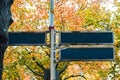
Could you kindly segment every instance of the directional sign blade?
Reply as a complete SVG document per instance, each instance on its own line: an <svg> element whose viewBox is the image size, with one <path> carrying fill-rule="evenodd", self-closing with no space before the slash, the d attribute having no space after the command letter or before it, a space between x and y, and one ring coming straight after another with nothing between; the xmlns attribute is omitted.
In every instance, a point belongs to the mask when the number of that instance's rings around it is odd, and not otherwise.
<svg viewBox="0 0 120 80"><path fill-rule="evenodd" d="M30 32L9 32L9 45L36 45L45 44L46 39L45 41L45 34L47 33L43 32L44 33L40 32L42 33Z"/></svg>
<svg viewBox="0 0 120 80"><path fill-rule="evenodd" d="M100 43L113 43L113 32L61 32L61 39L60 44L84 44L87 43L85 44L95 43L99 44Z"/></svg>
<svg viewBox="0 0 120 80"><path fill-rule="evenodd" d="M60 55L60 60L63 61L71 61L86 60L113 60L114 58L114 49L112 48L66 48L68 49L61 50Z"/></svg>

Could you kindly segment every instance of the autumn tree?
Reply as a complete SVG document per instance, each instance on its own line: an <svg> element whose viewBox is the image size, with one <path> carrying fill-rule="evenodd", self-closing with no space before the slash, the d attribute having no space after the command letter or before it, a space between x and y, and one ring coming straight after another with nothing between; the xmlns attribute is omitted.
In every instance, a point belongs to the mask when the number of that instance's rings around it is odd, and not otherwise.
<svg viewBox="0 0 120 80"><path fill-rule="evenodd" d="M12 22L11 11L10 11L12 3L13 3L13 0L0 0L0 80L2 80L2 75L3 67L3 63L4 53L7 46L8 40L8 34L7 36L8 33L7 32L9 27Z"/></svg>
<svg viewBox="0 0 120 80"><path fill-rule="evenodd" d="M119 74L120 76L120 13L119 15L120 11L120 2L116 0L114 3L115 7L116 5L117 10L114 12L112 12L111 18L111 22L112 30L114 31L115 37L115 45L114 43L115 49L115 57L116 59L115 60L111 62L112 67L110 69L108 77L109 75L109 79L116 79L117 80L118 79L119 80L120 78Z"/></svg>
<svg viewBox="0 0 120 80"><path fill-rule="evenodd" d="M110 20L111 14L111 12L107 11L106 11L104 7L101 7L101 1L99 0L90 0L92 1L86 0L58 0L55 4L55 12L54 10L55 18L55 27L57 31L108 31L113 30L114 27ZM33 79L42 80L47 75L46 73L50 74L49 73L50 69L50 51L49 46L9 46L7 49L6 54L4 60L4 67L3 80L6 79L10 79L14 80L16 79L20 80L29 79L27 80ZM12 6L12 13L14 21L12 25L10 27L9 31L26 31L30 32L37 31L47 31L48 29L48 22L49 4L49 0L32 0L34 1L28 0L15 0L13 5ZM58 61L56 66L57 72L59 79L63 80L68 79L68 80L79 79L83 79L100 80L107 77L109 72L109 68L111 67L111 63L109 61L103 62L97 62L99 61L94 62L88 61L90 62L81 62L83 61L77 62L62 62ZM60 56L56 55L57 59ZM116 27L114 30L117 30ZM117 32L116 35L118 34Z"/></svg>

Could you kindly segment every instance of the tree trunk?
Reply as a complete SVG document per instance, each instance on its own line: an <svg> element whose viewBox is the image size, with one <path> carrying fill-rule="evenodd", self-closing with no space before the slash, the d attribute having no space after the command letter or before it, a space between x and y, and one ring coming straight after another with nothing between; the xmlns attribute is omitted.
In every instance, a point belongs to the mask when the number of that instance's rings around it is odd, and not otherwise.
<svg viewBox="0 0 120 80"><path fill-rule="evenodd" d="M12 23L11 10L10 9L13 2L13 0L0 0L0 80L2 80L2 75L3 67L3 63L4 53L6 49L8 42L8 29L11 23Z"/></svg>
<svg viewBox="0 0 120 80"><path fill-rule="evenodd" d="M4 52L7 46L6 44L0 44L0 80L2 80L2 74L3 68L3 64Z"/></svg>

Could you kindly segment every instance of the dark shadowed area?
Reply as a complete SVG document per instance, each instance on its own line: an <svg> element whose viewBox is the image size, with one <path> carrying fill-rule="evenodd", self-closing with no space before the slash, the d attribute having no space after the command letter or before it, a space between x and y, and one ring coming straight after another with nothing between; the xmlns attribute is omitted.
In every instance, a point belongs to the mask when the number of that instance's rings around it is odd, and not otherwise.
<svg viewBox="0 0 120 80"><path fill-rule="evenodd" d="M11 10L11 6L14 0L0 0L0 80L2 80L2 75L3 67L3 63L4 53L7 47L8 39L8 29L10 25L13 21L12 22L11 12L10 8Z"/></svg>

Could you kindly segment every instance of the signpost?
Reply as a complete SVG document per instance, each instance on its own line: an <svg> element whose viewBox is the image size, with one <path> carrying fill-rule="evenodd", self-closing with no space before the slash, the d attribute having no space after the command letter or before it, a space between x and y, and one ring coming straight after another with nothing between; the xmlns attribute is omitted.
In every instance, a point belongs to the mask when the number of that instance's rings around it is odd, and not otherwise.
<svg viewBox="0 0 120 80"><path fill-rule="evenodd" d="M46 33L44 32L9 32L9 45L45 45L46 39Z"/></svg>
<svg viewBox="0 0 120 80"><path fill-rule="evenodd" d="M60 38L61 36L60 44L95 44L93 43L98 44L103 44L101 43L106 44L113 43L113 32L61 32Z"/></svg>
<svg viewBox="0 0 120 80"><path fill-rule="evenodd" d="M59 57L60 61L72 61L87 60L113 60L114 58L114 50L113 46L114 40L113 32L60 32L60 45L82 45L80 46L84 45L88 46L91 45L95 47L87 47L77 48L79 47L69 48L69 47L65 49L61 50L60 49L60 53L59 51L60 59ZM97 47L97 45L102 46L103 46L103 45L107 47Z"/></svg>
<svg viewBox="0 0 120 80"><path fill-rule="evenodd" d="M114 58L114 48L112 47L114 42L113 37L113 32L60 32L60 45L58 47L56 47L56 33L54 27L54 0L50 0L50 4L49 19L50 39L50 80L58 80L56 76L56 58L55 53L57 48L58 48L62 46L61 45L66 45L70 44L71 45L75 44L78 45L78 44L85 45L94 45L95 47L89 48L91 47L80 48L76 47L72 48L73 47L62 50L61 49L59 54L60 56L60 61L71 61L88 60L113 60ZM9 45L41 45L45 44L46 40L46 34L45 32L39 33L40 32L36 33L29 32L31 33L23 32L17 32L13 33L9 32ZM111 45L108 47L101 47L99 48L95 45L101 45L101 44L106 46ZM2 39L1 43L3 41Z"/></svg>
<svg viewBox="0 0 120 80"><path fill-rule="evenodd" d="M59 60L62 61L72 61L89 60L113 60L114 58L114 54L113 41L114 43L113 36L113 32L72 32L74 33L66 32L61 32L60 35L61 40L60 41L60 45L57 47L63 46L61 45L66 45L71 44L69 45L78 44L76 45L80 44L81 46L84 45L94 45L94 47L80 47L82 48L77 47L71 48L73 47L69 47L65 49L61 49L59 55L60 55ZM41 45L45 45L46 39L46 32L41 32L35 33L29 32L31 33L23 32L13 32L15 33L9 32L9 45ZM50 54L50 61L51 59L50 66L50 80L58 80L57 77L55 65L56 65L56 61L55 50L57 49L56 44L56 37L54 27L52 23L50 27L50 50L51 48ZM96 47L96 45L100 45L104 46L109 45L109 47Z"/></svg>
<svg viewBox="0 0 120 80"><path fill-rule="evenodd" d="M60 56L60 61L76 61L85 60L83 61L90 60L113 60L114 58L114 49L112 48L100 48L96 47L98 48L94 47L96 48L69 48L62 50L61 49Z"/></svg>
<svg viewBox="0 0 120 80"><path fill-rule="evenodd" d="M55 69L56 64L55 51L56 48L55 43L55 36L54 23L54 0L50 0L50 5L49 18L49 23L50 35L51 33L50 38L50 80L57 80L56 73L56 67Z"/></svg>

